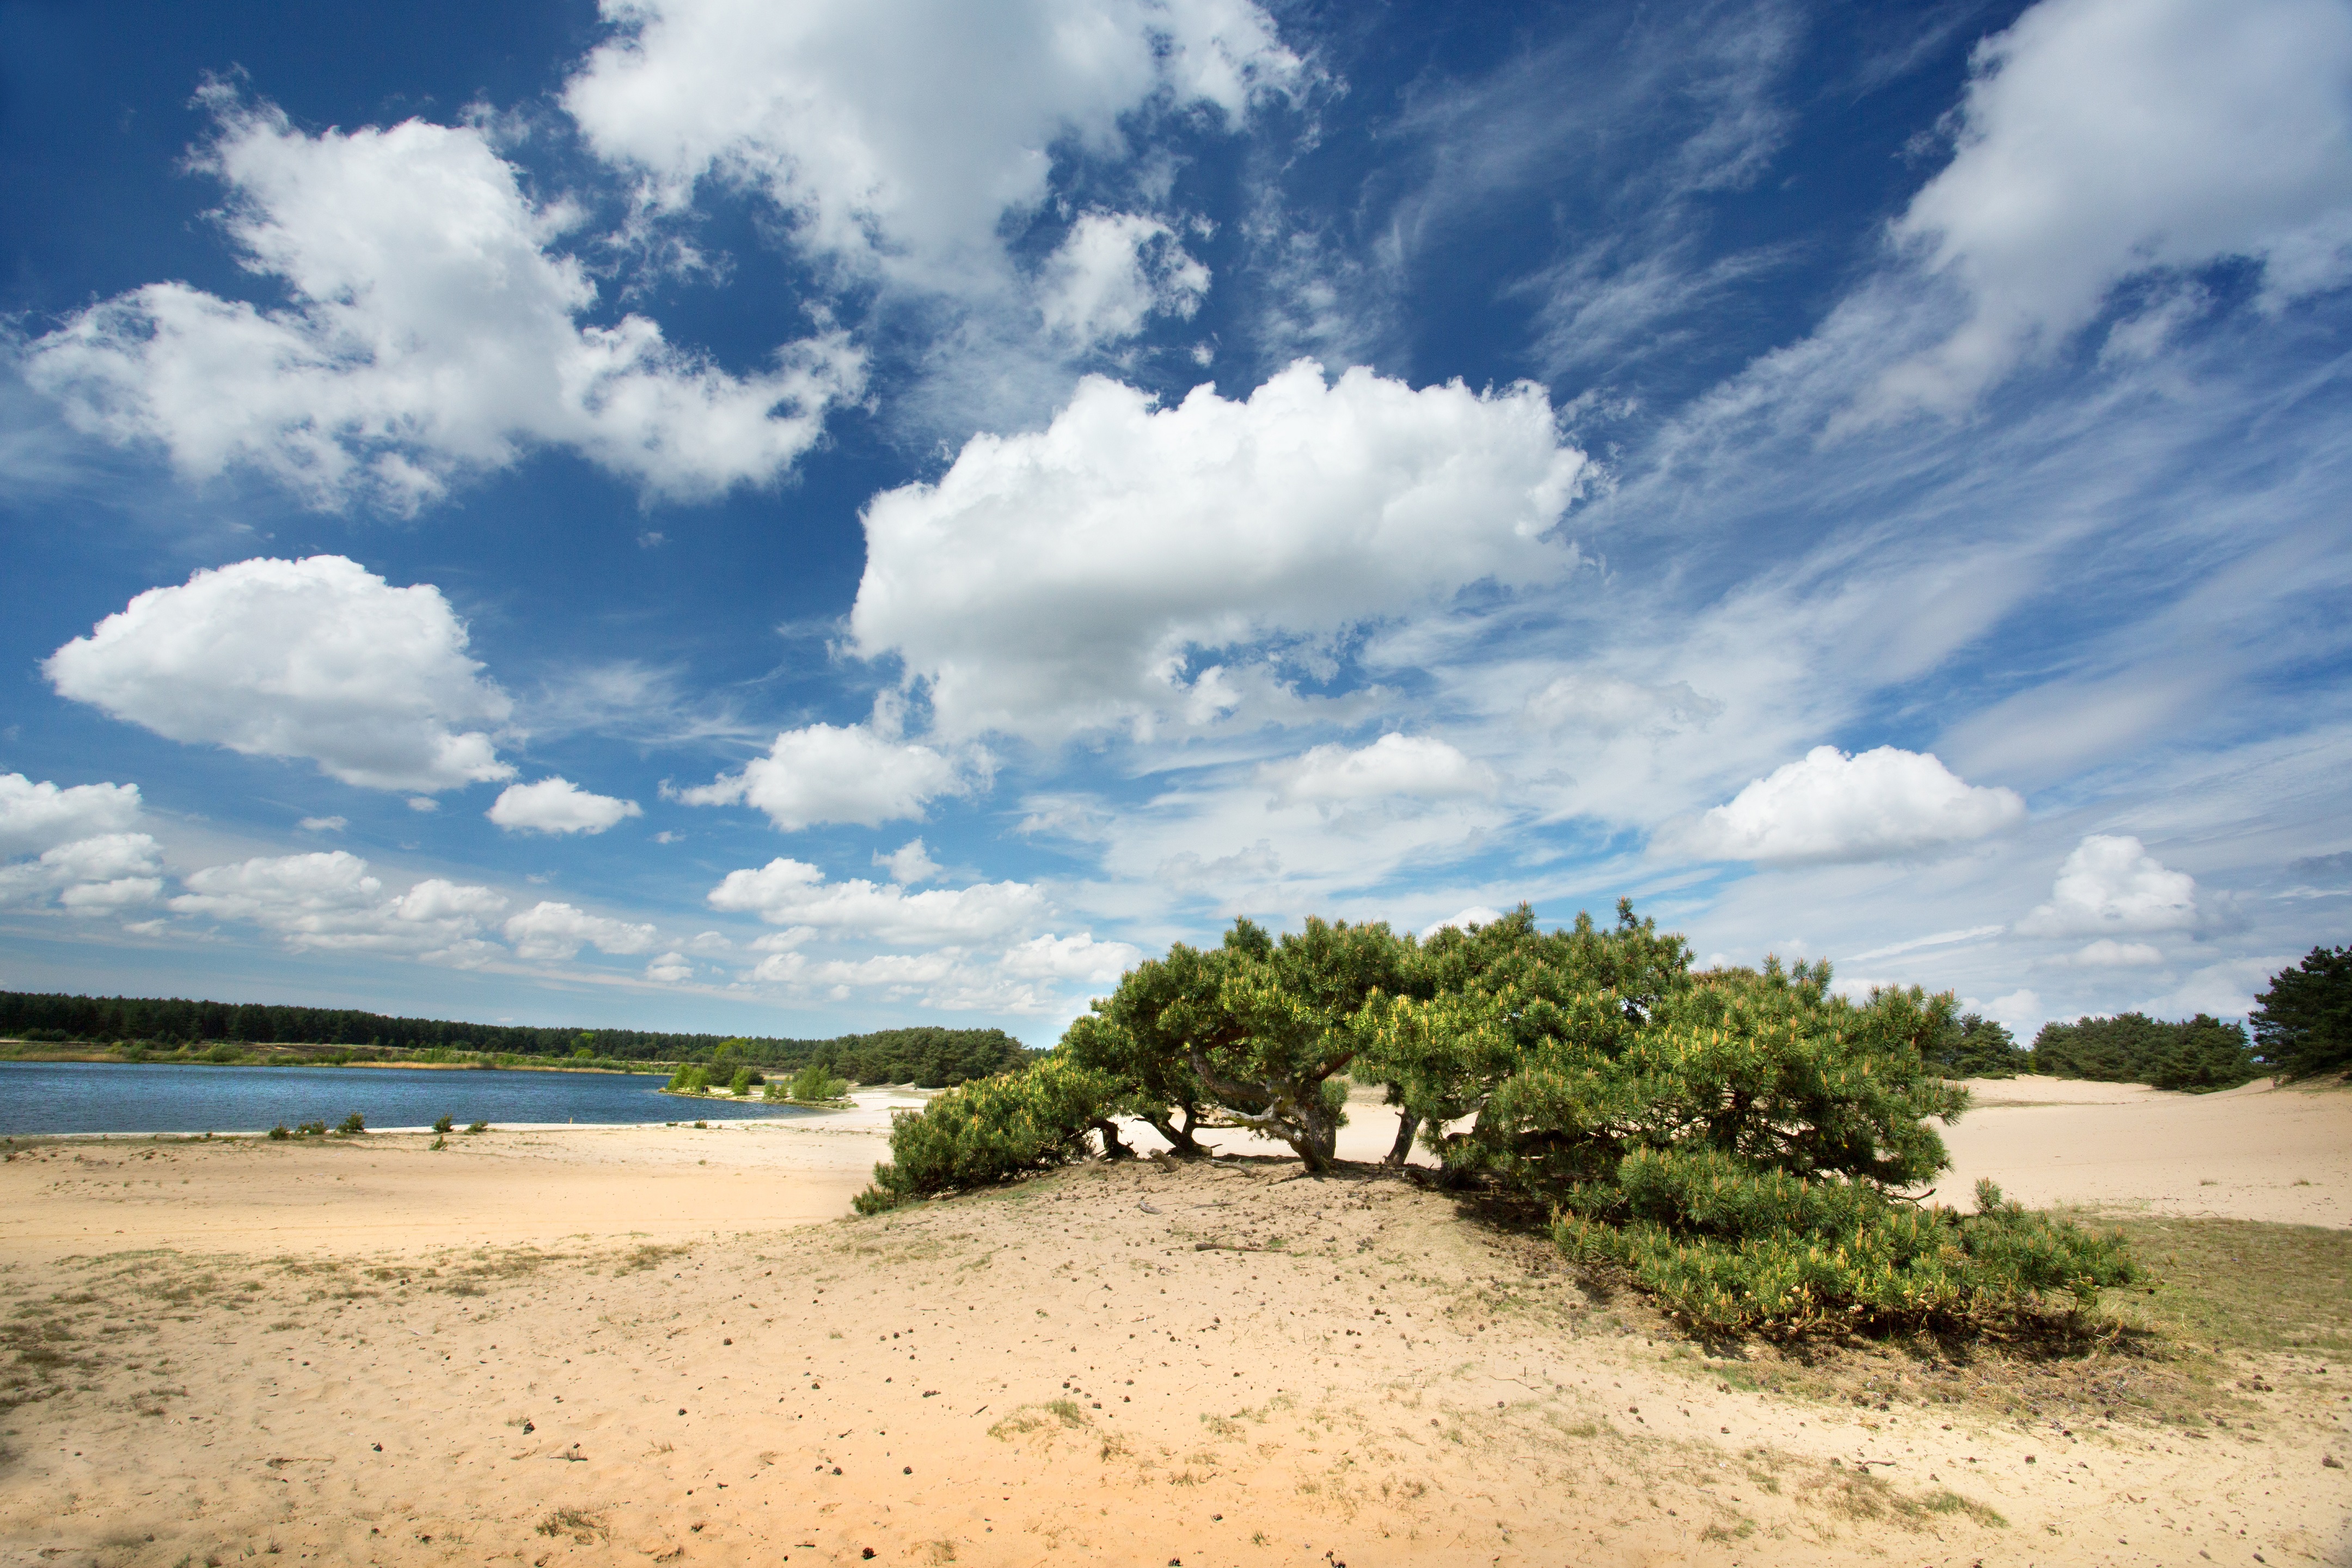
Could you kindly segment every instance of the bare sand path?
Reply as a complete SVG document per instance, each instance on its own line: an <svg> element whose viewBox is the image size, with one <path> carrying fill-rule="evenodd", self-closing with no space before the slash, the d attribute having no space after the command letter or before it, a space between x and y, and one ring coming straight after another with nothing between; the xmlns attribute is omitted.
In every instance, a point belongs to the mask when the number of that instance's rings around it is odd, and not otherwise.
<svg viewBox="0 0 2352 1568"><path fill-rule="evenodd" d="M1546 1243L1391 1178L1303 1179L1286 1160L1096 1166L866 1221L835 1219L883 1146L880 1100L833 1126L548 1130L449 1139L373 1135L339 1144L53 1142L0 1163L0 1343L16 1355L0 1384L0 1563L179 1566L259 1558L383 1564L668 1563L1295 1564L2226 1564L2351 1562L2352 1447L2352 1370L2304 1352L2242 1356L2193 1428L2119 1408L2138 1365L2104 1361L2053 1382L2024 1365L2002 1401L1962 1394L1995 1371L1850 1357L1801 1392L1750 1353L1719 1361L1567 1270ZM2352 1097L2141 1098L2100 1088L2074 1107L1985 1104L1955 1130L1955 1152L2025 1196L2122 1204L2260 1202L2302 1153L2273 1130L2341 1113ZM2147 1139L2189 1140L2247 1180L2221 1192L2133 1177ZM2030 1193L2035 1159L2104 1127L2117 1158ZM1360 1108L1347 1152L1379 1153L1390 1131L1376 1104ZM2214 1142L2218 1128L2268 1141L2276 1170Z"/></svg>

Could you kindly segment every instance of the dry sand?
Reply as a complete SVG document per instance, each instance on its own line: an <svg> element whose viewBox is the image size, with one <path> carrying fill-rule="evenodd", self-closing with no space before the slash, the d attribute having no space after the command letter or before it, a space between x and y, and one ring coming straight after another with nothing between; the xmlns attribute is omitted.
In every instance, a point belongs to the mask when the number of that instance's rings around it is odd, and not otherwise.
<svg viewBox="0 0 2352 1568"><path fill-rule="evenodd" d="M2268 1079L2212 1095L2185 1095L2128 1086L2028 1077L1971 1083L1977 1105L1944 1133L1955 1164L1938 1182L1939 1197L1966 1207L1977 1179L1992 1178L2013 1199L2035 1206L2074 1203L2121 1214L2156 1214L2352 1227L2352 1092L2335 1087L2273 1088Z"/></svg>
<svg viewBox="0 0 2352 1568"><path fill-rule="evenodd" d="M277 1143L248 1138L202 1143L76 1137L56 1146L74 1151L76 1174L42 1184L37 1202L8 1202L13 1166L0 1165L0 1260L26 1261L75 1253L168 1247L200 1250L374 1251L478 1244L551 1244L564 1239L708 1237L716 1231L758 1231L841 1217L887 1150L890 1112L924 1103L919 1091L860 1091L856 1110L818 1118L692 1124L693 1104L680 1101L678 1125L500 1127L482 1135L451 1133L437 1154L425 1129L388 1129L359 1138Z"/></svg>
<svg viewBox="0 0 2352 1568"><path fill-rule="evenodd" d="M0 1471L0 1562L184 1564L268 1556L334 1563L2341 1563L2352 1559L2347 1437L2352 1368L2250 1356L2229 1426L2191 1433L2042 1399L2033 1421L1916 1392L1862 1405L1747 1391L1755 1364L1707 1359L1630 1301L1596 1296L1541 1243L1407 1183L1357 1173L1318 1182L1275 1157L1098 1166L870 1220L835 1220L880 1151L887 1104L874 1098L828 1124L562 1130L304 1143L51 1142L0 1165L0 1337L15 1352ZM2151 1213L2352 1221L2352 1094L2255 1090L2196 1099L2022 1079L1994 1087L1952 1133L1958 1191L1987 1173L2031 1202L2084 1201ZM1391 1123L1361 1104L1343 1152L1384 1150Z"/></svg>

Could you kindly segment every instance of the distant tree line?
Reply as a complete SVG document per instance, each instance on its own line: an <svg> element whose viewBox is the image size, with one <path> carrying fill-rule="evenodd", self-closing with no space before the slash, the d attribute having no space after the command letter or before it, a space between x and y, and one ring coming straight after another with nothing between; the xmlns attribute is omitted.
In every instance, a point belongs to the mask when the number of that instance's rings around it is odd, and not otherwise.
<svg viewBox="0 0 2352 1568"><path fill-rule="evenodd" d="M194 1000L0 992L0 1036L36 1040L104 1043L144 1041L173 1046L202 1043L292 1044L417 1050L449 1050L514 1056L723 1064L730 1075L738 1065L793 1070L813 1065L850 1081L946 1087L1021 1068L1034 1055L1003 1029L918 1026L816 1039L731 1037L618 1029L522 1026L384 1016L358 1010Z"/></svg>
<svg viewBox="0 0 2352 1568"><path fill-rule="evenodd" d="M2007 1079L2028 1073L2073 1079L2142 1084L2164 1089L2200 1092L2236 1087L2276 1069L2253 1053L2243 1026L2200 1014L2187 1021L2169 1022L2132 1012L2115 1016L2084 1016L2071 1023L2045 1023L2030 1048L2020 1047L2005 1026L1971 1012L1948 1021L1938 1035L1922 1048L1929 1066L1946 1079Z"/></svg>
<svg viewBox="0 0 2352 1568"><path fill-rule="evenodd" d="M2036 1037L2032 1052L2032 1071L2057 1078L2142 1084L2158 1089L2199 1092L2234 1088L2271 1071L2252 1054L2244 1025L2200 1013L2186 1021L2164 1022L2136 1011L2110 1017L2083 1017L2071 1024L2046 1023Z"/></svg>
<svg viewBox="0 0 2352 1568"><path fill-rule="evenodd" d="M2018 1047L2007 1028L1971 1012L1948 1020L1922 1050L1930 1066L1947 1079L2010 1078L2025 1072L2073 1079L2143 1084L2162 1089L2200 1092L2233 1088L2269 1075L2293 1080L2352 1071L2352 947L2315 947L2297 965L2275 973L2251 1015L2252 1039L2246 1026L2200 1013L2184 1021L2166 1021L2137 1012L2044 1024L2029 1049Z"/></svg>

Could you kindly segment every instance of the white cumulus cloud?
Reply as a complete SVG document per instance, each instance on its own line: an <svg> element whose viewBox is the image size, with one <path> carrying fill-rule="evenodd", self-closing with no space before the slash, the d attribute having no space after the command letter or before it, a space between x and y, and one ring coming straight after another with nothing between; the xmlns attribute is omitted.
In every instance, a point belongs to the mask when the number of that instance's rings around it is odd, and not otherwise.
<svg viewBox="0 0 2352 1568"><path fill-rule="evenodd" d="M508 908L507 897L486 886L453 882L445 879L427 879L414 885L408 891L392 901L391 910L399 920L420 923L476 921L491 919Z"/></svg>
<svg viewBox="0 0 2352 1568"><path fill-rule="evenodd" d="M139 785L105 783L61 787L51 781L34 782L21 773L0 773L0 858L35 852L70 841L128 830L138 819L142 804Z"/></svg>
<svg viewBox="0 0 2352 1568"><path fill-rule="evenodd" d="M916 892L860 879L828 884L819 868L780 857L762 868L733 870L707 897L711 907L723 910L753 913L771 923L834 935L868 936L887 942L969 945L1004 934L1045 912L1045 898L1034 885L1011 881L977 884L959 889L937 889Z"/></svg>
<svg viewBox="0 0 2352 1568"><path fill-rule="evenodd" d="M437 791L512 775L484 727L504 723L512 703L467 653L467 634L436 586L394 588L352 560L323 554L298 561L257 559L195 573L185 585L151 589L51 656L43 668L58 693L182 742L219 744L246 754L309 759L344 783L378 789Z"/></svg>
<svg viewBox="0 0 2352 1568"><path fill-rule="evenodd" d="M966 793L971 786L951 760L930 746L884 736L863 723L844 726L818 723L778 733L767 756L752 760L740 772L680 792L678 798L690 805L748 804L764 812L778 828L793 832L819 823L852 823L873 827L893 819L920 818L931 798Z"/></svg>
<svg viewBox="0 0 2352 1568"><path fill-rule="evenodd" d="M602 834L625 819L643 816L636 802L591 793L557 775L532 784L508 785L485 815L501 829L557 835Z"/></svg>
<svg viewBox="0 0 2352 1568"><path fill-rule="evenodd" d="M46 849L37 859L0 868L0 902L39 902L53 895L60 906L76 914L101 914L155 902L162 893L162 862L157 844L145 833L110 833L75 840Z"/></svg>
<svg viewBox="0 0 2352 1568"><path fill-rule="evenodd" d="M943 869L929 853L922 838L918 837L886 856L877 850L872 858L875 865L887 868L893 882L910 887L937 878Z"/></svg>
<svg viewBox="0 0 2352 1568"><path fill-rule="evenodd" d="M1572 565L1572 551L1547 537L1575 493L1586 459L1561 444L1547 394L1531 384L1477 394L1458 383L1415 389L1360 366L1328 383L1320 366L1302 360L1237 402L1205 385L1164 410L1135 388L1089 376L1045 431L971 437L943 478L877 495L865 514L869 559L850 619L856 649L868 658L898 656L908 679L928 682L936 725L950 734L999 729L1045 739L1122 722L1146 728L1171 710L1206 723L1242 704L1248 692L1220 667L1187 676L1190 654L1278 639L1323 639L1366 620L1443 602L1484 580L1516 586L1554 580Z"/></svg>
<svg viewBox="0 0 2352 1568"><path fill-rule="evenodd" d="M1046 328L1082 348L1129 338L1139 333L1150 315L1162 313L1188 319L1194 314L1211 282L1210 271L1183 249L1166 222L1144 215L1091 212L1081 216L1040 271L1039 305Z"/></svg>
<svg viewBox="0 0 2352 1568"><path fill-rule="evenodd" d="M1970 301L1968 321L1939 348L1891 372L1883 389L1895 400L1955 410L2028 354L2047 350L2092 320L2117 279L2151 268L2191 268L2226 257L2261 258L2272 301L2333 286L2346 277L2352 234L2352 9L2332 0L2044 0L1977 50L1954 160L1917 195L1894 231L1933 271L1956 280Z"/></svg>
<svg viewBox="0 0 2352 1568"><path fill-rule="evenodd" d="M1260 767L1258 778L1274 788L1277 801L1292 804L1328 805L1397 796L1424 799L1443 799L1491 793L1497 783L1491 770L1443 740L1390 732L1365 747L1352 749L1335 743L1316 746L1297 758Z"/></svg>
<svg viewBox="0 0 2352 1568"><path fill-rule="evenodd" d="M876 954L863 959L814 960L799 952L786 952L764 959L752 971L754 980L803 985L900 988L934 985L958 974L962 966L956 955L945 952Z"/></svg>
<svg viewBox="0 0 2352 1568"><path fill-rule="evenodd" d="M2067 961L2076 966L2096 968L2146 967L2161 964L2164 961L2161 952L2152 944L2145 942L2121 942L2110 938L2102 938L2084 945Z"/></svg>
<svg viewBox="0 0 2352 1568"><path fill-rule="evenodd" d="M520 957L536 961L570 960L583 946L592 944L607 954L628 955L646 952L656 945L656 927L649 924L635 924L585 911L569 903L544 900L506 921L502 931Z"/></svg>
<svg viewBox="0 0 2352 1568"><path fill-rule="evenodd" d="M2137 837L2092 834L2083 838L2060 867L2050 900L2035 908L2016 928L2022 934L2056 936L2153 932L2191 929L2198 923L2195 880L2189 875L2168 869L2147 852Z"/></svg>
<svg viewBox="0 0 2352 1568"><path fill-rule="evenodd" d="M692 963L682 953L673 951L659 955L648 963L646 972L648 978L662 984L678 984L691 978L694 972Z"/></svg>
<svg viewBox="0 0 2352 1568"><path fill-rule="evenodd" d="M168 901L174 913L252 923L297 950L358 951L400 953L463 965L478 964L497 951L479 936L485 921L507 907L505 898L489 888L435 879L422 880L404 893L388 897L364 858L341 850L257 858L196 870L183 879L188 890Z"/></svg>
<svg viewBox="0 0 2352 1568"><path fill-rule="evenodd" d="M1086 931L1066 937L1045 933L1011 948L1003 958L1002 966L1008 973L1029 978L1079 981L1100 984L1111 984L1141 961L1142 952L1132 944L1113 941L1097 941Z"/></svg>
<svg viewBox="0 0 2352 1568"><path fill-rule="evenodd" d="M2253 1008L2257 994L2268 988L2269 979L2280 970L2294 964L2296 954L2276 954L2223 961L2197 969L2170 993L2147 1000L2143 1009L2158 1016L2177 1017L2203 1012L2221 1018L2243 1017Z"/></svg>
<svg viewBox="0 0 2352 1568"><path fill-rule="evenodd" d="M1056 144L1075 143L1096 154L1125 152L1120 119L1157 102L1179 109L1204 103L1238 117L1256 92L1286 87L1301 71L1265 12L1247 0L1015 0L979 6L950 0L604 0L603 15L623 30L596 48L566 87L562 100L599 155L645 172L656 202L682 205L704 174L758 185L792 216L803 243L855 265L875 267L923 287L961 291L1001 272L1000 222L1045 198Z"/></svg>
<svg viewBox="0 0 2352 1568"><path fill-rule="evenodd" d="M803 994L821 993L832 1001L845 1001L859 990L874 992L889 1004L911 1003L937 1010L1039 1016L1068 1011L1055 976L1017 973L1003 961L992 961L952 951L878 953L860 958L819 959L788 949L762 960L746 977L753 982L784 985ZM1073 959L1100 968L1109 955Z"/></svg>
<svg viewBox="0 0 2352 1568"><path fill-rule="evenodd" d="M2022 798L2007 788L1971 786L1949 772L1936 756L1885 746L1852 756L1826 744L1748 784L1728 804L1710 809L1675 846L1702 858L1777 863L1832 863L1890 858L1978 839L2020 823L2026 814Z"/></svg>
<svg viewBox="0 0 2352 1568"><path fill-rule="evenodd" d="M30 346L25 374L81 428L119 442L159 444L184 475L204 479L242 464L267 473L323 508L366 495L403 511L440 494L457 474L502 468L534 446L562 446L659 495L693 498L776 477L820 437L824 409L861 385L861 360L840 336L824 336L783 350L769 371L734 375L667 342L656 322L631 313L606 327L584 322L597 291L580 262L551 248L576 218L568 207L534 205L479 128L421 122L308 136L276 110L208 93L220 127L200 163L230 190L221 220L246 268L285 290L289 302L268 310L173 282L151 284L90 307Z"/></svg>
<svg viewBox="0 0 2352 1568"><path fill-rule="evenodd" d="M1442 930L1452 928L1465 931L1492 923L1503 918L1502 911L1486 906L1479 905L1465 908L1451 917L1438 921L1423 929L1418 935L1425 942Z"/></svg>
<svg viewBox="0 0 2352 1568"><path fill-rule="evenodd" d="M1987 1007L1990 1015L2019 1036L2030 1037L2044 1019L2043 1004L2038 993L2029 988L2021 988L1995 998Z"/></svg>

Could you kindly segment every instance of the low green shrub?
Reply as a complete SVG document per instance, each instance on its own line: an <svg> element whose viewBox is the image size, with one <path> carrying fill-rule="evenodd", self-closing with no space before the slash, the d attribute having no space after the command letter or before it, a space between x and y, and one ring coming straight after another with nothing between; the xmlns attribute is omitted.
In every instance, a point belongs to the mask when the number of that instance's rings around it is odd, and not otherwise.
<svg viewBox="0 0 2352 1568"><path fill-rule="evenodd" d="M315 1121L299 1124L294 1131L298 1135L310 1136L324 1136L328 1130L323 1121Z"/></svg>
<svg viewBox="0 0 2352 1568"><path fill-rule="evenodd" d="M2011 1322L2057 1306L2088 1308L2103 1288L2130 1283L2137 1276L2119 1235L2098 1235L2006 1202L1993 1183L1979 1183L1976 1213L1901 1203L1868 1184L1763 1171L1712 1151L1643 1151L1622 1163L1615 1192L1589 1188L1571 1194L1552 1226L1555 1241L1578 1261L1618 1263L1670 1313L1701 1333L1727 1334L1759 1329L1781 1336L1853 1327L1965 1330Z"/></svg>
<svg viewBox="0 0 2352 1568"><path fill-rule="evenodd" d="M362 1113L353 1110L339 1125L335 1131L341 1135L358 1135L365 1132L365 1122Z"/></svg>
<svg viewBox="0 0 2352 1568"><path fill-rule="evenodd" d="M466 1130L467 1133L482 1133L489 1130L489 1124L483 1121L476 1121L468 1125Z"/></svg>
<svg viewBox="0 0 2352 1568"><path fill-rule="evenodd" d="M1795 1333L1860 1326L1977 1328L2079 1307L2134 1276L2121 1240L2010 1205L1987 1186L1971 1215L1908 1197L1950 1163L1934 1121L1958 1118L1969 1098L1948 1076L1965 1060L1999 1067L1999 1027L1953 1019L1951 996L1886 987L1858 1002L1832 993L1826 963L1692 972L1686 945L1621 907L1614 931L1580 917L1572 930L1541 932L1523 910L1469 933L1437 932L1405 972L1412 993L1369 1005L1356 1026L1371 1068L1391 1084L1454 1182L1483 1176L1552 1207L1554 1239L1575 1258L1620 1264L1668 1310L1702 1333Z"/></svg>
<svg viewBox="0 0 2352 1568"><path fill-rule="evenodd" d="M452 1131L455 1120L450 1116L445 1114L435 1121L432 1125L432 1130L438 1134L446 1134Z"/></svg>
<svg viewBox="0 0 2352 1568"><path fill-rule="evenodd" d="M281 1122L269 1129L268 1136L271 1141L286 1141L292 1136L286 1125Z"/></svg>
<svg viewBox="0 0 2352 1568"><path fill-rule="evenodd" d="M991 1184L1074 1162L1087 1155L1088 1131L1103 1130L1112 1150L1121 1152L1104 1113L1118 1099L1118 1085L1104 1073L1076 1066L1056 1052L1021 1071L966 1083L935 1096L921 1111L893 1113L890 1161L876 1165L874 1184L852 1201L859 1214L877 1214L928 1194Z"/></svg>
<svg viewBox="0 0 2352 1568"><path fill-rule="evenodd" d="M667 1085L671 1091L688 1093L707 1093L709 1087L709 1076L708 1068L695 1064L682 1064L673 1074Z"/></svg>
<svg viewBox="0 0 2352 1568"><path fill-rule="evenodd" d="M821 1064L812 1063L798 1070L791 1079L787 1091L790 1099L806 1103L817 1103L839 1099L847 1092L849 1086L846 1080L835 1077Z"/></svg>

